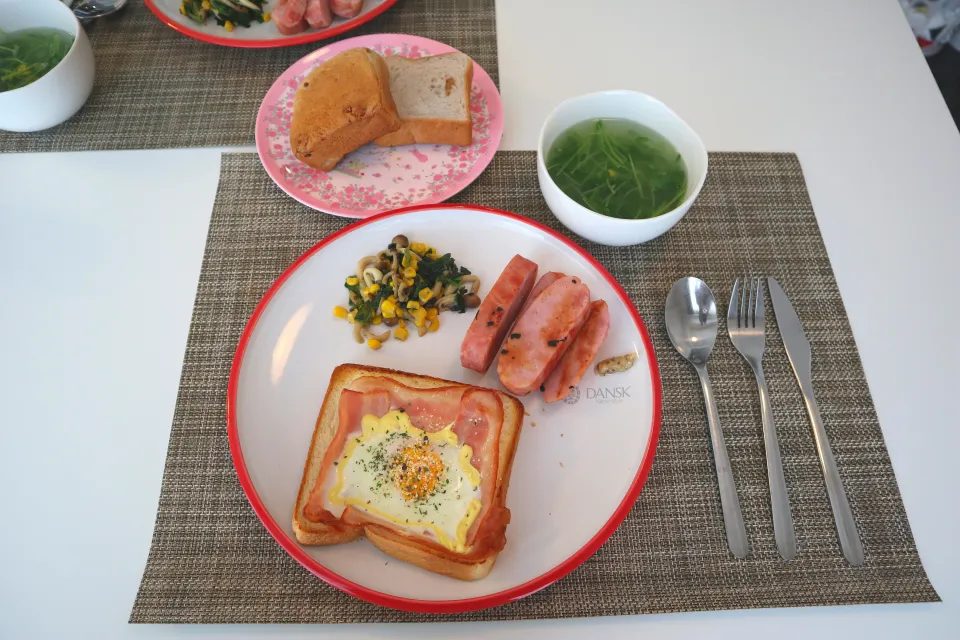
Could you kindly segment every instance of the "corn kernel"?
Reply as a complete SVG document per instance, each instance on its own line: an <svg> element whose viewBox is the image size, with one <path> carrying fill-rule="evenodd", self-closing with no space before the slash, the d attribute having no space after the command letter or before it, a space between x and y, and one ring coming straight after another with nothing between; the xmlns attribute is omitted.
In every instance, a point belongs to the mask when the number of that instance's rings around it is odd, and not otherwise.
<svg viewBox="0 0 960 640"><path fill-rule="evenodd" d="M359 279L358 278L354 276L349 276L351 277L346 278L346 284L349 286L355 286L359 283Z"/></svg>
<svg viewBox="0 0 960 640"><path fill-rule="evenodd" d="M373 318L372 323L372 324L376 325L380 325L383 321L383 317L379 315L378 315Z"/></svg>
<svg viewBox="0 0 960 640"><path fill-rule="evenodd" d="M348 310L341 306L335 306L333 310L334 317L345 319L348 315Z"/></svg>
<svg viewBox="0 0 960 640"><path fill-rule="evenodd" d="M402 328L405 327L406 327L406 321L401 317L399 318L398 319L398 326Z"/></svg>
<svg viewBox="0 0 960 640"><path fill-rule="evenodd" d="M419 310L420 308L420 304L416 301L408 301L405 307L409 310Z"/></svg>
<svg viewBox="0 0 960 640"><path fill-rule="evenodd" d="M432 247L428 247L424 255L428 255L435 258L439 255L436 249Z"/></svg>
<svg viewBox="0 0 960 640"><path fill-rule="evenodd" d="M357 312L356 310L349 312L346 317L346 318L351 324L355 323L355 320Z"/></svg>
<svg viewBox="0 0 960 640"><path fill-rule="evenodd" d="M366 294L372 296L376 295L380 291L380 286L378 283L374 283L364 290Z"/></svg>
<svg viewBox="0 0 960 640"><path fill-rule="evenodd" d="M401 341L405 341L409 334L407 329L402 326L399 327L394 330L394 337Z"/></svg>
<svg viewBox="0 0 960 640"><path fill-rule="evenodd" d="M235 27L233 23L229 20L225 22L224 26L225 30L229 32L233 32Z"/></svg>
<svg viewBox="0 0 960 640"><path fill-rule="evenodd" d="M186 11L183 5L181 5L179 11L181 14L182 15L186 16Z"/></svg>
<svg viewBox="0 0 960 640"><path fill-rule="evenodd" d="M405 251L402 258L401 262L401 266L405 268L410 267L414 267L415 269L418 260L418 256L411 251Z"/></svg>
<svg viewBox="0 0 960 640"><path fill-rule="evenodd" d="M414 283L414 279L412 278L405 278L403 281L404 285L408 287L412 287Z"/></svg>
<svg viewBox="0 0 960 640"><path fill-rule="evenodd" d="M374 338L369 338L367 342L368 347L374 350L379 350L382 345L381 341Z"/></svg>
<svg viewBox="0 0 960 640"><path fill-rule="evenodd" d="M424 327L427 321L426 316L426 310L422 309L417 309L410 312L414 320L414 324L418 327Z"/></svg>
<svg viewBox="0 0 960 640"><path fill-rule="evenodd" d="M419 255L423 255L427 250L427 246L423 243L418 242L414 242L410 244L410 249L414 252Z"/></svg>
<svg viewBox="0 0 960 640"><path fill-rule="evenodd" d="M427 308L427 313L426 317L431 320L438 317L439 311L437 308L429 308L428 310Z"/></svg>
<svg viewBox="0 0 960 640"><path fill-rule="evenodd" d="M419 290L418 297L420 302L425 304L427 302L433 297L433 293L431 289L427 288Z"/></svg>
<svg viewBox="0 0 960 640"><path fill-rule="evenodd" d="M210 2L208 1L210 0L204 0L201 4L202 8L209 11L212 7Z"/></svg>
<svg viewBox="0 0 960 640"><path fill-rule="evenodd" d="M440 328L440 323L438 318L434 318L429 321L429 325L428 330L431 332L435 332Z"/></svg>
<svg viewBox="0 0 960 640"><path fill-rule="evenodd" d="M402 275L406 278L411 279L415 277L417 273L417 269L414 265L410 267L407 267L402 270Z"/></svg>
<svg viewBox="0 0 960 640"><path fill-rule="evenodd" d="M269 22L273 19L271 13L267 12L263 14L263 18L264 22Z"/></svg>
<svg viewBox="0 0 960 640"><path fill-rule="evenodd" d="M392 318L396 317L396 304L388 298L381 303L380 308L383 317L388 318Z"/></svg>

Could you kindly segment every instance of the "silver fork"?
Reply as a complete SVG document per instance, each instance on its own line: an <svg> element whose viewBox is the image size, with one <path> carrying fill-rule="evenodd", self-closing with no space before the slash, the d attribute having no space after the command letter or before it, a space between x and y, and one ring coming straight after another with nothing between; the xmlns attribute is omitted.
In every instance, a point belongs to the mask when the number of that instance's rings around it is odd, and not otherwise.
<svg viewBox="0 0 960 640"><path fill-rule="evenodd" d="M749 278L744 281L744 292L740 293L741 283L739 278L734 284L727 316L727 329L731 341L753 370L758 384L761 403L761 413L776 544L782 558L789 561L795 559L797 546L769 394L762 370L762 360L765 343L765 317L762 281L758 278Z"/></svg>

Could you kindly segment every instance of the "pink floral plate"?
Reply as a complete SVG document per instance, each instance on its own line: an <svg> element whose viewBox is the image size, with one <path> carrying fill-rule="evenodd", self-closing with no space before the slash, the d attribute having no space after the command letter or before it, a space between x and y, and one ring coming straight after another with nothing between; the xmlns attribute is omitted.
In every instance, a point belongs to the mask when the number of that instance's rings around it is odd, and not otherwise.
<svg viewBox="0 0 960 640"><path fill-rule="evenodd" d="M498 90L489 75L474 62L471 108L473 120L473 144L468 147L420 144L396 147L380 147L370 143L348 155L329 173L306 166L293 155L289 140L294 95L302 80L314 67L340 52L357 47L367 47L385 55L401 55L412 58L456 51L448 45L421 37L393 34L376 34L347 39L315 51L295 63L278 78L265 96L258 113L256 125L256 146L261 161L269 175L284 192L305 205L330 214L355 218L366 218L385 211L413 205L439 203L459 192L476 179L489 164L499 146L503 130L503 112Z"/></svg>

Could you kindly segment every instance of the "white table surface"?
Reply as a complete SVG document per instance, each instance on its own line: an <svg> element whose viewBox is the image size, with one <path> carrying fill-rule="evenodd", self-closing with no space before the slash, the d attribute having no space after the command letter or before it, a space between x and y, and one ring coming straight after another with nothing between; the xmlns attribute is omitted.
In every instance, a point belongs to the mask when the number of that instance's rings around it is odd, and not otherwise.
<svg viewBox="0 0 960 640"><path fill-rule="evenodd" d="M534 149L540 124L552 106L565 97L606 88L634 88L658 96L690 121L710 150L797 151L858 345L921 557L944 603L703 613L499 624L303 627L133 626L126 623L148 552L187 332L219 170L219 149L0 156L0 506L0 638L89 637L101 638L206 637L466 638L527 636L533 638L628 637L805 638L815 637L954 638L960 626L960 559L957 548L960 440L955 409L960 341L954 328L960 313L956 240L960 235L960 137L894 0L698 1L609 0L591 3L538 0L500 0L497 13L502 96L507 118L503 149Z"/></svg>

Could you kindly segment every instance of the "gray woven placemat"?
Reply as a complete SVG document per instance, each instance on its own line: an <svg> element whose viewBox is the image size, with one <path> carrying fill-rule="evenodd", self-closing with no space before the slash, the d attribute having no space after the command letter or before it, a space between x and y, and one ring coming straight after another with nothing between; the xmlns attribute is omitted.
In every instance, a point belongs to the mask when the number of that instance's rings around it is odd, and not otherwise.
<svg viewBox="0 0 960 640"><path fill-rule="evenodd" d="M91 150L168 148L249 145L254 143L254 122L261 100L277 77L299 58L334 41L372 33L400 33L422 36L449 44L474 58L498 83L497 47L494 0L402 0L375 19L334 39L291 47L268 49L237 49L203 43L173 31L152 14L142 0L134 0L118 16L99 20L87 26L97 64L94 91L86 105L68 122L43 132L24 134L0 131L0 152L74 151Z"/></svg>
<svg viewBox="0 0 960 640"><path fill-rule="evenodd" d="M527 619L701 610L926 601L939 600L920 563L852 335L795 155L713 153L706 186L692 211L669 234L643 246L615 249L581 241L624 285L644 318L659 358L663 388L663 420L655 464L639 499L627 519L599 552L562 581L521 601L490 610L441 617L392 611L352 598L323 583L287 556L268 534L245 500L232 466L225 427L225 400L232 355L249 314L273 280L301 253L346 222L313 211L284 196L266 176L254 155L224 155L220 185L209 231L175 413L154 536L142 583L130 618L132 622L304 623ZM765 360L800 549L795 562L780 562L774 543L756 389L752 374L724 336L709 363L752 549L747 560L735 560L727 549L703 405L694 372L670 347L663 324L663 301L674 280L695 273L711 284L720 299L727 297L735 275L776 274L790 295L813 345L815 385L823 416L864 542L867 563L858 570L847 565L840 551L807 417L773 322ZM455 199L516 211L561 230L538 193L533 152L500 152L482 177Z"/></svg>

